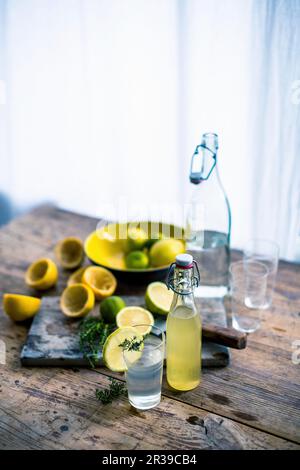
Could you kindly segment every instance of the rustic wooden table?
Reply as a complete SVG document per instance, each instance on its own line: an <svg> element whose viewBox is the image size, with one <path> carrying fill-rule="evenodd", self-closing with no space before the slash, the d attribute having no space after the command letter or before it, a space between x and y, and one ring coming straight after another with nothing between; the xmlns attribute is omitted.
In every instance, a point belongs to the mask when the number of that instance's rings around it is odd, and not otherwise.
<svg viewBox="0 0 300 470"><path fill-rule="evenodd" d="M295 264L280 262L278 281L272 310L265 312L261 328L249 337L247 350L233 351L230 367L204 370L202 384L195 390L184 393L176 393L170 390L164 380L162 402L158 407L148 412L140 413L131 408L124 397L111 405L103 406L95 399L95 389L107 387L110 370L101 369L97 372L89 370L46 368L22 368L19 359L20 349L26 337L28 326L15 324L0 310L0 339L6 344L6 365L0 364L0 449L292 449L300 448L300 409L299 366L292 362L293 341L300 340L300 266ZM95 228L96 220L91 218L64 211L51 206L43 206L19 218L0 230L0 292L33 293L24 285L24 273L29 263L35 259L47 255L52 258L54 244L64 236L75 235L83 238ZM68 273L61 270L58 285L47 295L56 295L62 292ZM133 293L133 289L123 285L118 287L118 293Z"/></svg>

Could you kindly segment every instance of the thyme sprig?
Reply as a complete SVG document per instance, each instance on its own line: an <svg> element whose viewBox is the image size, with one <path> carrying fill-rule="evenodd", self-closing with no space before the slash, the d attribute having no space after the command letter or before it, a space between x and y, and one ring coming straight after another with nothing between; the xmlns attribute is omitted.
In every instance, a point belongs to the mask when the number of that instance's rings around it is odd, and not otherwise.
<svg viewBox="0 0 300 470"><path fill-rule="evenodd" d="M90 317L83 320L80 325L79 336L79 343L80 349L84 356L89 362L91 367L93 368L96 366L98 358L98 354L106 339L113 330L114 326L106 323L98 317Z"/></svg>
<svg viewBox="0 0 300 470"><path fill-rule="evenodd" d="M143 340L137 340L137 337L135 336L130 340L126 338L120 345L119 343L119 347L122 347L123 350L134 351L140 351L140 348L143 343Z"/></svg>
<svg viewBox="0 0 300 470"><path fill-rule="evenodd" d="M126 386L124 383L114 379L115 378L109 378L110 384L109 383L109 388L103 390L97 389L96 390L96 398L100 401L105 405L106 404L112 403L113 400L122 396L127 396L127 391Z"/></svg>

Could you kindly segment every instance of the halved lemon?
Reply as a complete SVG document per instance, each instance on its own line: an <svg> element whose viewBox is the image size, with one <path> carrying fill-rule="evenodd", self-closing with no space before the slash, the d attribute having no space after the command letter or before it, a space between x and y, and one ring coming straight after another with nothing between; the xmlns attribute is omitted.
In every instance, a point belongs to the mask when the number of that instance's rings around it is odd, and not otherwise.
<svg viewBox="0 0 300 470"><path fill-rule="evenodd" d="M59 241L55 247L55 254L61 266L67 269L73 269L78 267L82 263L84 258L84 254L83 243L79 238L75 237L68 237L60 241Z"/></svg>
<svg viewBox="0 0 300 470"><path fill-rule="evenodd" d="M162 315L166 315L169 313L174 294L173 295L173 291L168 289L165 283L161 282L153 282L148 285L145 296L145 302L148 309L153 313Z"/></svg>
<svg viewBox="0 0 300 470"><path fill-rule="evenodd" d="M108 270L104 268L96 266L89 266L84 272L82 279L82 281L90 287L93 291L95 295L96 299L100 300L110 296L115 292L117 285L116 279L112 273Z"/></svg>
<svg viewBox="0 0 300 470"><path fill-rule="evenodd" d="M135 327L140 334L144 335L148 334L151 330L154 323L154 319L151 313L147 310L141 307L135 306L128 306L119 311L116 317L116 323L118 327Z"/></svg>
<svg viewBox="0 0 300 470"><path fill-rule="evenodd" d="M140 358L142 354L143 342L143 338L135 328L129 327L124 328L119 328L109 335L104 344L103 349L103 359L106 366L111 370L117 372L123 372L127 370L126 364L124 358L123 349L121 345L124 344L124 340L133 341L131 340L137 341L140 345L140 350L126 351L126 355L130 360L130 362L134 362Z"/></svg>
<svg viewBox="0 0 300 470"><path fill-rule="evenodd" d="M30 265L26 272L25 277L25 281L27 285L38 290L44 290L48 289L52 287L56 284L58 277L58 272L56 264L52 260L48 258L41 258L35 262Z"/></svg>
<svg viewBox="0 0 300 470"><path fill-rule="evenodd" d="M60 301L60 306L62 311L66 316L76 318L83 317L89 313L94 307L95 299L93 291L87 285L83 284L74 284L67 287L63 292Z"/></svg>
<svg viewBox="0 0 300 470"><path fill-rule="evenodd" d="M40 299L35 297L17 294L10 294L8 293L3 295L3 307L5 312L12 320L17 321L23 321L34 316L38 311L40 307L41 301Z"/></svg>
<svg viewBox="0 0 300 470"><path fill-rule="evenodd" d="M78 269L70 275L70 276L67 282L67 286L74 285L72 284L82 283L82 280L83 274L87 267L86 266Z"/></svg>

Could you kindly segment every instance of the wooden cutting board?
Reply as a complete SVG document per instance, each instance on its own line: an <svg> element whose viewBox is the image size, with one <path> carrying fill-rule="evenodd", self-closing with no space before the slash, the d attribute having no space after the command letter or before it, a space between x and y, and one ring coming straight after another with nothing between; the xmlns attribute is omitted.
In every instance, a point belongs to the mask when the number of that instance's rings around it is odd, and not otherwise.
<svg viewBox="0 0 300 470"><path fill-rule="evenodd" d="M21 351L21 363L25 366L52 366L89 367L88 361L83 356L79 348L79 339L78 330L81 319L78 320L65 317L62 313L59 306L59 297L47 297L42 300L41 309L34 319L28 334L27 340ZM197 298L196 302L200 310L203 321L215 324L221 326L227 326L226 313L222 301L215 299L201 299ZM228 365L230 357L228 348L223 346L208 342L204 340L202 352L202 363L203 367L220 367ZM140 296L122 296L127 305L137 305L144 306L144 299ZM164 317L156 316L155 321L155 325L164 330L166 322ZM102 354L100 351L98 366L102 365ZM97 314L99 306L97 306L94 313Z"/></svg>

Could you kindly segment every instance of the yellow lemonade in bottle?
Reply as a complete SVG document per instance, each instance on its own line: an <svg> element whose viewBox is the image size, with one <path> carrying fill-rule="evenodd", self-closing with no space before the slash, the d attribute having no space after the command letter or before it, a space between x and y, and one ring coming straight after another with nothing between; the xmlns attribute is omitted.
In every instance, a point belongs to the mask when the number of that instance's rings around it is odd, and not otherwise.
<svg viewBox="0 0 300 470"><path fill-rule="evenodd" d="M199 385L201 378L201 341L202 331L200 315L195 304L193 292L194 285L198 278L194 277L194 265L193 258L189 255L184 254L176 256L176 262L174 270L174 276L169 282L169 286L174 290L174 296L172 304L167 320L166 338L167 366L167 380L169 385L176 390L185 391L193 389Z"/></svg>
<svg viewBox="0 0 300 470"><path fill-rule="evenodd" d="M167 381L172 388L183 391L192 389L199 385L201 376L201 323L199 313L180 305L168 318L167 323Z"/></svg>

